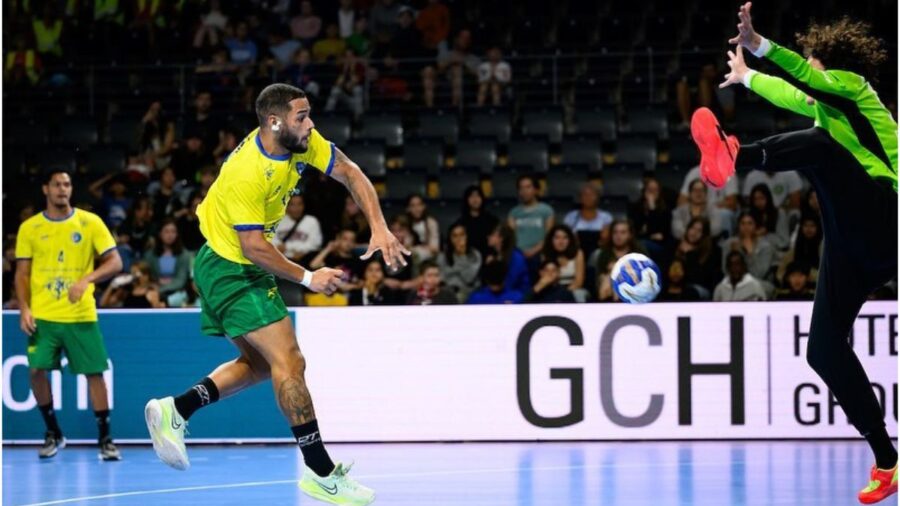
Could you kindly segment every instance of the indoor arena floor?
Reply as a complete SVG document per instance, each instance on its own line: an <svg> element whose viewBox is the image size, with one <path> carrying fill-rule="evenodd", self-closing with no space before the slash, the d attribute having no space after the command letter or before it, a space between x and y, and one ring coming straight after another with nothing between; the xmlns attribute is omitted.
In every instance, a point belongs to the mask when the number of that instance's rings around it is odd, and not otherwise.
<svg viewBox="0 0 900 506"><path fill-rule="evenodd" d="M856 491L866 483L871 456L864 442L683 442L591 443L333 444L329 452L337 459L356 462L351 474L377 491L376 505L521 505L525 506L634 505L856 505ZM61 504L108 505L322 505L303 495L295 485L303 467L300 452L290 445L197 446L189 447L193 467L185 472L174 471L159 462L149 446L124 446L122 462L100 463L93 447L71 446L49 461L38 461L35 447L3 447L3 505L52 505Z"/></svg>

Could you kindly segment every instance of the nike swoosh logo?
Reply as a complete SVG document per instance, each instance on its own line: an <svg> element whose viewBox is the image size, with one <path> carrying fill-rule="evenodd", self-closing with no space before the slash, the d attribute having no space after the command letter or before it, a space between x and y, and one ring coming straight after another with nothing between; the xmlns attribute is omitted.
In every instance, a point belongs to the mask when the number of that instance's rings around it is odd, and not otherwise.
<svg viewBox="0 0 900 506"><path fill-rule="evenodd" d="M330 488L317 481L314 480L317 485L329 494L332 495L336 495L338 491L337 487L335 484L334 486Z"/></svg>
<svg viewBox="0 0 900 506"><path fill-rule="evenodd" d="M178 430L180 429L182 425L181 423L177 423L174 417L171 420L171 426L174 430Z"/></svg>

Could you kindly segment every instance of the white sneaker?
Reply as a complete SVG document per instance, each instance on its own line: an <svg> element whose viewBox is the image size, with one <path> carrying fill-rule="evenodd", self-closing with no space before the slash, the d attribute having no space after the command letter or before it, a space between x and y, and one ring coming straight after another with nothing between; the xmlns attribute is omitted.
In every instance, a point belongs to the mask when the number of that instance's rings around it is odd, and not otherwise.
<svg viewBox="0 0 900 506"><path fill-rule="evenodd" d="M319 477L309 467L305 467L304 474L298 484L299 488L312 497L321 501L339 505L364 506L372 503L375 499L375 492L371 489L360 484L348 476L351 466L343 467L342 463L337 463L332 473L326 477Z"/></svg>
<svg viewBox="0 0 900 506"><path fill-rule="evenodd" d="M161 461L178 470L187 470L190 465L184 441L185 430L187 423L175 408L173 396L160 399L152 399L145 405L145 418L153 443L154 450Z"/></svg>

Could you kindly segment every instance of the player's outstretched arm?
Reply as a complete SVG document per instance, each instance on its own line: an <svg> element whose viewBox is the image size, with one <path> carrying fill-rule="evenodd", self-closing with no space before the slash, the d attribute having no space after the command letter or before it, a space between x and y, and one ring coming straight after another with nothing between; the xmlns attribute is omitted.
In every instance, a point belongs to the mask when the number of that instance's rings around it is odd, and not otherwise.
<svg viewBox="0 0 900 506"><path fill-rule="evenodd" d="M797 81L797 85L805 93L826 103L828 94L849 97L856 94L858 90L849 87L834 75L826 71L815 68L805 59L795 52L770 41L756 32L753 26L751 12L752 2L746 2L739 11L738 35L729 40L729 43L744 47L751 51L756 57L765 57L783 69L789 76Z"/></svg>
<svg viewBox="0 0 900 506"><path fill-rule="evenodd" d="M739 45L735 52L728 51L729 60L728 65L730 70L720 87L725 87L737 83L741 83L774 105L801 115L812 118L816 115L814 107L805 94L783 79L757 72L747 67L743 57L743 46Z"/></svg>
<svg viewBox="0 0 900 506"><path fill-rule="evenodd" d="M398 267L408 265L404 255L408 256L412 254L404 247L389 230L384 218L375 189L371 182L358 166L343 153L335 147L335 163L330 176L340 182L346 187L365 215L372 230L372 234L368 250L360 259L367 260L377 251L381 250L386 266L391 267Z"/></svg>
<svg viewBox="0 0 900 506"><path fill-rule="evenodd" d="M332 295L337 288L343 271L326 267L313 271L309 271L287 259L276 247L266 240L262 230L255 229L238 231L242 252L247 259L262 269L279 277L296 283L303 284L313 291Z"/></svg>

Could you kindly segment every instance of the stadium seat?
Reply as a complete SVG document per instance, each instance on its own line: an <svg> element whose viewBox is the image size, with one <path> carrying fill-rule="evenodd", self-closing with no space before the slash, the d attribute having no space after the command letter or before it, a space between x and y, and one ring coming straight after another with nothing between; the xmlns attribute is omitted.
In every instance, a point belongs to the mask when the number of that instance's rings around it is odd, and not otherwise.
<svg viewBox="0 0 900 506"><path fill-rule="evenodd" d="M653 175L659 182L662 187L664 196L673 198L669 202L673 208L676 201L686 174L694 166L686 165L667 164L658 166Z"/></svg>
<svg viewBox="0 0 900 506"><path fill-rule="evenodd" d="M658 108L633 108L628 111L628 131L633 134L652 134L658 139L664 139L668 138L668 121L666 111Z"/></svg>
<svg viewBox="0 0 900 506"><path fill-rule="evenodd" d="M545 195L549 198L556 198L574 200L578 194L581 187L588 179L589 173L584 166L567 167L555 167L550 170L547 175L547 184Z"/></svg>
<svg viewBox="0 0 900 506"><path fill-rule="evenodd" d="M488 110L473 113L469 120L469 131L471 135L476 136L490 137L494 138L496 143L505 144L509 141L512 129L508 113L504 110Z"/></svg>
<svg viewBox="0 0 900 506"><path fill-rule="evenodd" d="M445 171L438 176L439 195L444 199L457 199L462 198L466 188L472 185L480 185L478 171L473 167L458 167L453 169Z"/></svg>
<svg viewBox="0 0 900 506"><path fill-rule="evenodd" d="M620 196L606 196L602 198L601 197L600 208L605 210L611 213L615 219L628 219L628 210L630 203L628 198Z"/></svg>
<svg viewBox="0 0 900 506"><path fill-rule="evenodd" d="M371 177L385 176L385 149L384 144L378 142L368 141L354 141L347 145L346 150L347 156L361 167L364 172Z"/></svg>
<svg viewBox="0 0 900 506"><path fill-rule="evenodd" d="M518 200L514 198L496 198L488 201L485 206L487 210L497 218L502 221L506 220L511 210L518 204Z"/></svg>
<svg viewBox="0 0 900 506"><path fill-rule="evenodd" d="M108 125L105 139L107 143L122 145L129 149L137 149L140 123L140 119L136 117L124 116L116 116L110 120Z"/></svg>
<svg viewBox="0 0 900 506"><path fill-rule="evenodd" d="M602 153L600 142L598 138L582 137L584 138L567 138L562 142L561 163L565 165L577 164L586 165L592 170L596 171L601 169L603 164Z"/></svg>
<svg viewBox="0 0 900 506"><path fill-rule="evenodd" d="M517 182L520 175L525 172L512 170L510 171L495 172L491 178L492 198L502 198L515 199L518 197Z"/></svg>
<svg viewBox="0 0 900 506"><path fill-rule="evenodd" d="M548 147L546 142L541 140L522 139L518 139L510 142L508 150L508 165L515 166L522 166L527 167L533 172L546 173L548 168Z"/></svg>
<svg viewBox="0 0 900 506"><path fill-rule="evenodd" d="M75 148L52 148L40 150L36 154L36 161L42 170L54 168L64 168L70 171L74 171L77 165L77 160Z"/></svg>
<svg viewBox="0 0 900 506"><path fill-rule="evenodd" d="M365 116L361 127L356 133L356 138L361 139L377 139L381 140L389 147L400 147L403 143L403 129L400 115L386 114L385 115Z"/></svg>
<svg viewBox="0 0 900 506"><path fill-rule="evenodd" d="M608 108L592 108L594 109L577 110L575 114L575 122L578 135L594 136L598 136L604 141L611 141L616 139L616 124L615 115L612 109Z"/></svg>
<svg viewBox="0 0 900 506"><path fill-rule="evenodd" d="M98 130L96 121L92 118L69 117L63 119L59 124L59 131L58 140L62 143L83 148L98 142L99 138Z"/></svg>
<svg viewBox="0 0 900 506"><path fill-rule="evenodd" d="M497 161L496 146L492 141L473 139L468 139L459 141L456 149L455 166L476 166L485 174L492 172Z"/></svg>
<svg viewBox="0 0 900 506"><path fill-rule="evenodd" d="M27 123L9 125L4 128L4 136L3 143L11 145L21 146L40 145L42 148L48 140L48 129L46 124L42 123L35 123L25 122Z"/></svg>
<svg viewBox="0 0 900 506"><path fill-rule="evenodd" d="M699 151L692 139L687 134L677 134L670 137L669 159L669 163L675 165L692 167L699 164Z"/></svg>
<svg viewBox="0 0 900 506"><path fill-rule="evenodd" d="M562 141L563 129L563 120L562 111L558 109L540 110L528 111L523 114L523 133L530 136L537 135L546 136L551 144L558 144Z"/></svg>
<svg viewBox="0 0 900 506"><path fill-rule="evenodd" d="M386 178L387 199L405 199L414 194L425 195L427 182L424 174L414 171L395 170L395 171L387 171Z"/></svg>
<svg viewBox="0 0 900 506"><path fill-rule="evenodd" d="M458 198L442 199L429 201L427 205L428 213L437 220L443 241L446 241L448 229L461 215L462 204L462 200Z"/></svg>
<svg viewBox="0 0 900 506"><path fill-rule="evenodd" d="M348 116L324 114L316 116L314 121L317 129L324 137L339 147L345 146L351 140L351 122Z"/></svg>
<svg viewBox="0 0 900 506"><path fill-rule="evenodd" d="M762 104L748 104L743 105L740 110L736 115L735 133L740 134L748 134L759 137L771 135L775 130L775 121L773 112L769 106Z"/></svg>
<svg viewBox="0 0 900 506"><path fill-rule="evenodd" d="M638 135L622 136L617 140L616 163L638 163L643 165L646 170L653 170L657 162L657 143L655 138Z"/></svg>
<svg viewBox="0 0 900 506"><path fill-rule="evenodd" d="M628 164L619 164L604 168L602 175L602 186L604 196L613 197L613 196L626 198L630 202L636 201L639 198L643 183L643 169L640 165Z"/></svg>
<svg viewBox="0 0 900 506"><path fill-rule="evenodd" d="M455 113L442 111L423 113L419 115L419 126L417 130L418 136L428 138L440 138L448 145L454 145L458 142L460 126L458 117Z"/></svg>
<svg viewBox="0 0 900 506"><path fill-rule="evenodd" d="M88 172L94 174L103 174L120 171L124 169L126 162L126 150L119 146L109 145L94 145L90 150L88 154L87 167Z"/></svg>
<svg viewBox="0 0 900 506"><path fill-rule="evenodd" d="M403 153L403 163L404 167L421 167L426 169L429 173L434 175L438 174L443 167L444 161L443 146L437 142L419 141L408 141L404 144Z"/></svg>

